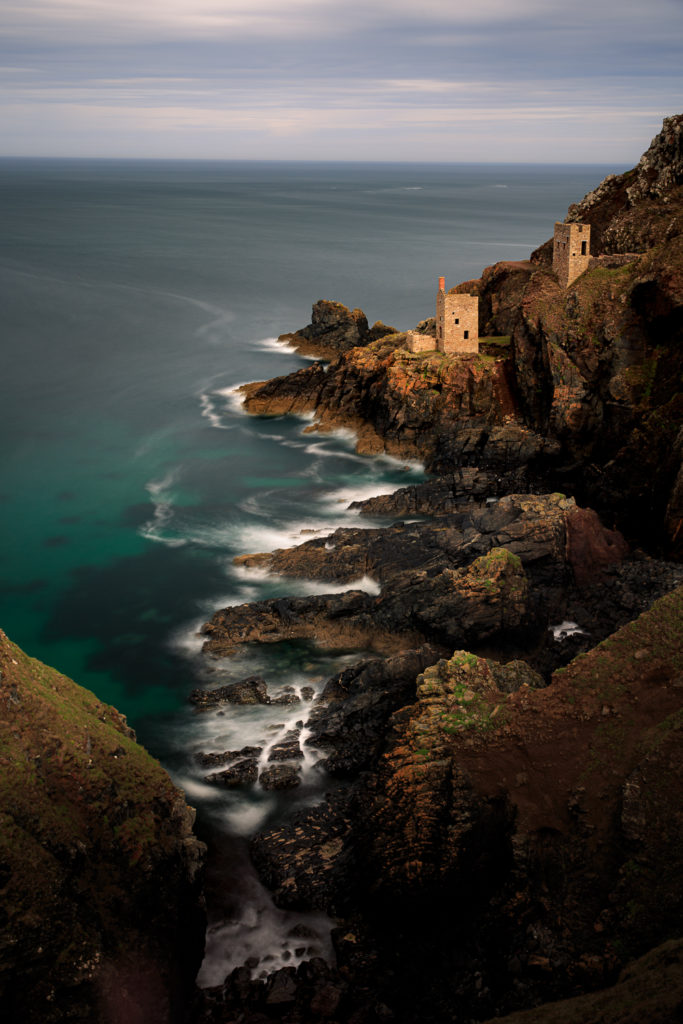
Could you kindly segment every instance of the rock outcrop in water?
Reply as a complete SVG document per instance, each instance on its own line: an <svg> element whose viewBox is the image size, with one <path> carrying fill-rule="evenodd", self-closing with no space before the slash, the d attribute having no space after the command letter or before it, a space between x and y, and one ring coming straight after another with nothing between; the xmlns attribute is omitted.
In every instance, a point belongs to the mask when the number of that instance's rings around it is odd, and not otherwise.
<svg viewBox="0 0 683 1024"><path fill-rule="evenodd" d="M606 253L566 291L559 286L551 267L549 242L527 262L499 263L454 289L479 294L481 339L494 336L477 357L453 358L437 353L407 353L403 334L389 334L343 352L327 370L319 363L283 378L245 386L245 408L259 415L314 411L317 430L346 426L357 431L359 451L422 458L433 473L449 473L466 468L497 477L515 476L518 486L561 490L592 506L641 544L678 553L683 542L683 402L680 385L683 368L683 192L681 161L682 115L665 120L664 128L634 171L611 177L570 211L569 219L591 223L594 253ZM352 314L340 313L342 327Z"/></svg>
<svg viewBox="0 0 683 1024"><path fill-rule="evenodd" d="M165 1024L182 1020L201 958L205 930L199 879L204 847L192 834L194 814L158 763L139 745L122 715L56 671L26 656L0 632L0 889L2 893L0 956L0 1014L5 1021L39 1024L68 1020L90 1024L145 1020L145 1024Z"/></svg>
<svg viewBox="0 0 683 1024"><path fill-rule="evenodd" d="M370 329L364 313L359 309L349 310L342 303L320 300L312 306L312 323L301 330L280 336L279 340L295 347L301 354L333 359L357 346L364 346L377 339L391 333L396 333L396 329L377 322Z"/></svg>

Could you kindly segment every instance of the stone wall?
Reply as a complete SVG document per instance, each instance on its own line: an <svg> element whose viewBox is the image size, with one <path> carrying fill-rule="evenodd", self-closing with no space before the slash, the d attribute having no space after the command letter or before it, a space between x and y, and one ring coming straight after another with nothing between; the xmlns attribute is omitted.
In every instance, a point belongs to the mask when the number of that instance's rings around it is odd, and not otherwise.
<svg viewBox="0 0 683 1024"><path fill-rule="evenodd" d="M556 222L554 230L553 251L553 269L556 273L561 287L566 288L588 268L590 260L590 225L586 224Z"/></svg>
<svg viewBox="0 0 683 1024"><path fill-rule="evenodd" d="M433 336L420 333L416 331L408 331L406 337L406 346L411 353L418 353L430 351L435 351L437 347L435 339Z"/></svg>

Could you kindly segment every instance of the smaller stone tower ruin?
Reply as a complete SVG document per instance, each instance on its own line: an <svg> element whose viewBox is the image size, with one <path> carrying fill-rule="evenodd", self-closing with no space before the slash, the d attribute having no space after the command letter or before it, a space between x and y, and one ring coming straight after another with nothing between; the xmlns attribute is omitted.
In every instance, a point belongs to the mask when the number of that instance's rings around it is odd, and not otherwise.
<svg viewBox="0 0 683 1024"><path fill-rule="evenodd" d="M436 346L438 350L448 354L477 354L479 350L478 333L478 296L466 294L447 294L445 290L445 278L440 276L436 304Z"/></svg>
<svg viewBox="0 0 683 1024"><path fill-rule="evenodd" d="M590 225L586 224L556 222L554 229L553 254L553 269L556 273L561 287L566 288L588 268L590 260Z"/></svg>

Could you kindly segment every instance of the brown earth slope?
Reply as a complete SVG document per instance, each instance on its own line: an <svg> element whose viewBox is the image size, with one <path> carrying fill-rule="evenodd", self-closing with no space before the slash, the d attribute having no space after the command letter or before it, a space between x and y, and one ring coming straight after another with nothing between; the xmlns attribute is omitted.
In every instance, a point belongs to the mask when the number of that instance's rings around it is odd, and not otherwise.
<svg viewBox="0 0 683 1024"><path fill-rule="evenodd" d="M181 1019L201 956L204 924L198 882L204 848L191 833L194 815L159 764L139 745L122 715L56 671L28 657L0 632L0 1005L3 1020L39 1024L68 1020L88 1024L168 1024Z"/></svg>

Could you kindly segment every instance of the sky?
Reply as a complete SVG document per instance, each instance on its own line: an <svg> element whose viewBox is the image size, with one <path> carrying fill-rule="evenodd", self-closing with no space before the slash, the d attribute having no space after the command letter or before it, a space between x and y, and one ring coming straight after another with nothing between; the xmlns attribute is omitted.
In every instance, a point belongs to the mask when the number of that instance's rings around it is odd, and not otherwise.
<svg viewBox="0 0 683 1024"><path fill-rule="evenodd" d="M635 163L668 115L683 111L683 0L235 0L0 0L0 155L315 160Z"/></svg>

